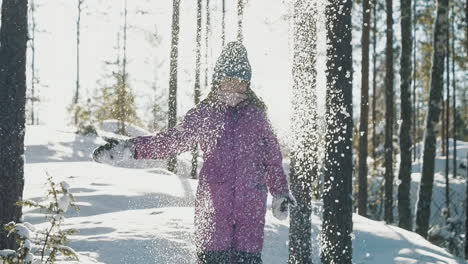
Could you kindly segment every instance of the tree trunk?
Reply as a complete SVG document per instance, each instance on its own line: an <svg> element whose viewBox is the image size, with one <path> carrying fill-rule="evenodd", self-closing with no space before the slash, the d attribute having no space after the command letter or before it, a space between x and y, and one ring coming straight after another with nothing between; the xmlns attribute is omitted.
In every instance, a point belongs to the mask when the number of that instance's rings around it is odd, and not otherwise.
<svg viewBox="0 0 468 264"><path fill-rule="evenodd" d="M243 41L243 18L244 4L243 0L238 0L238 29L237 40L241 42Z"/></svg>
<svg viewBox="0 0 468 264"><path fill-rule="evenodd" d="M456 178L457 174L457 135L456 130L457 132L456 117L456 89L455 66L455 54L455 26L454 28L455 20L454 5L452 5L452 19L451 23L452 37L451 47L452 47L452 78L453 100L453 177Z"/></svg>
<svg viewBox="0 0 468 264"><path fill-rule="evenodd" d="M417 209L416 224L416 232L422 236L427 238L427 232L429 227L430 213L430 207L432 199L432 194L434 175L434 166L436 150L436 127L439 121L443 89L444 84L443 81L446 38L446 32L448 25L448 0L437 0L437 12L434 29L433 48L430 86L430 90L426 123L426 130L425 134L422 172Z"/></svg>
<svg viewBox="0 0 468 264"><path fill-rule="evenodd" d="M225 0L222 0L222 45L224 48L225 42L225 16L226 12L225 7Z"/></svg>
<svg viewBox="0 0 468 264"><path fill-rule="evenodd" d="M311 238L312 188L313 180L317 174L317 136L316 91L316 79L317 75L316 68L316 7L309 2L300 0L295 2L294 11L294 31L293 76L293 114L292 123L293 144L291 154L290 176L291 190L298 203L297 207L291 208L289 241L289 258L288 263L293 264L297 263L312 264L312 252Z"/></svg>
<svg viewBox="0 0 468 264"><path fill-rule="evenodd" d="M36 125L35 104L36 99L35 90L36 78L35 73L36 75L35 56L35 47L36 49L35 42L36 23L35 16L35 12L36 6L34 0L31 0L30 4L31 16L31 36L30 38L31 42L30 47L31 45L31 93L30 97L31 107L30 114L31 121L31 125Z"/></svg>
<svg viewBox="0 0 468 264"><path fill-rule="evenodd" d="M446 153L445 160L445 206L447 210L445 216L447 220L450 216L450 194L449 171L449 150L450 142L449 144L450 118L450 53L449 46L450 48L449 39L449 27L447 24L446 43L446 93L447 97L445 110L446 108L445 117L446 122L445 131L445 140L445 155ZM447 13L449 13L449 11L447 8ZM447 18L449 17L447 14Z"/></svg>
<svg viewBox="0 0 468 264"><path fill-rule="evenodd" d="M127 0L124 0L124 15L123 38L123 49L122 68L121 83L118 88L118 94L117 92L118 102L119 102L117 106L118 112L118 119L119 123L118 128L118 133L122 135L127 135L125 126L126 114L128 110L126 103L127 94L126 96L127 90L127 71L126 73L127 59L126 53L127 45L127 11L128 13L127 4Z"/></svg>
<svg viewBox="0 0 468 264"><path fill-rule="evenodd" d="M367 175L368 169L367 165L368 149L368 132L369 98L369 48L370 26L370 7L369 0L363 0L363 20L362 45L361 90L361 108L360 115L359 138L359 175L358 179L359 183L358 204L358 213L363 216L367 216Z"/></svg>
<svg viewBox="0 0 468 264"><path fill-rule="evenodd" d="M22 200L24 184L24 157L25 114L26 94L26 54L28 35L28 21L27 17L28 7L26 0L2 0L2 7L0 38L0 141L0 249L17 249L15 236L8 237L2 226L12 221L20 222L23 207L16 205L17 201Z"/></svg>
<svg viewBox="0 0 468 264"><path fill-rule="evenodd" d="M205 80L205 89L209 89L208 73L209 69L208 56L209 50L210 30L210 9L209 11L210 4L210 0L206 0L206 15L205 34Z"/></svg>
<svg viewBox="0 0 468 264"><path fill-rule="evenodd" d="M401 79L401 115L402 123L400 133L400 162L399 177L400 183L398 186L398 201L399 223L399 227L412 231L412 221L410 205L411 174L412 170L412 155L411 151L412 143L411 137L412 111L411 99L412 67L411 55L412 51L412 27L411 0L401 0L401 16L402 48L400 73Z"/></svg>
<svg viewBox="0 0 468 264"><path fill-rule="evenodd" d="M376 90L377 82L376 84L377 66L376 67L377 59L377 54L376 50L377 42L377 6L378 0L373 0L373 83L372 106L372 143L373 141L372 154L374 171L378 170L377 169L377 164L376 160L377 160L376 150L377 146L376 123Z"/></svg>
<svg viewBox="0 0 468 264"><path fill-rule="evenodd" d="M176 127L177 119L177 70L178 52L179 30L179 12L180 0L173 0L172 28L171 52L170 55L170 69L169 92L168 105L169 109L168 118L168 128ZM177 156L170 158L168 162L168 170L176 174L177 166Z"/></svg>
<svg viewBox="0 0 468 264"><path fill-rule="evenodd" d="M200 85L201 53L201 41L202 19L202 0L197 0L197 17L196 40L196 55L195 76L194 99L195 105L199 104L201 93ZM194 150L192 152L192 164L191 177L196 180L197 176L198 156L197 146L194 146Z"/></svg>
<svg viewBox="0 0 468 264"><path fill-rule="evenodd" d="M351 236L353 223L352 218L352 145L353 118L352 109L352 73L351 18L352 0L332 0L326 7L326 23L328 44L327 51L327 85L326 110L327 128L324 178L322 240L321 247L321 259L324 264L338 263L343 264L352 263L352 245Z"/></svg>
<svg viewBox="0 0 468 264"><path fill-rule="evenodd" d="M413 115L413 161L416 161L417 157L417 130L416 97L416 53L417 49L416 32L416 1L418 0L413 0L412 3L412 28L413 32L412 37L413 37L412 48L412 58L413 56L412 65L412 85Z"/></svg>
<svg viewBox="0 0 468 264"><path fill-rule="evenodd" d="M78 4L77 8L78 10L78 14L76 24L76 77L76 83L75 94L73 102L74 107L78 104L79 100L80 78L80 37L81 17L83 0L78 0ZM75 108L74 115L74 124L77 125L78 123L78 113Z"/></svg>
<svg viewBox="0 0 468 264"><path fill-rule="evenodd" d="M386 223L393 223L393 177L394 179L393 170L393 133L394 117L393 82L394 78L393 61L393 25L392 8L393 0L386 0L386 22L387 26L386 33L386 68L385 85L386 89L385 96L386 105L385 122L385 189L385 203L384 218Z"/></svg>
<svg viewBox="0 0 468 264"><path fill-rule="evenodd" d="M468 168L466 168L465 183L466 187L465 196L465 246L464 251L465 255L465 259L468 259ZM468 162L468 152L466 158ZM468 10L468 6L467 4L467 8Z"/></svg>

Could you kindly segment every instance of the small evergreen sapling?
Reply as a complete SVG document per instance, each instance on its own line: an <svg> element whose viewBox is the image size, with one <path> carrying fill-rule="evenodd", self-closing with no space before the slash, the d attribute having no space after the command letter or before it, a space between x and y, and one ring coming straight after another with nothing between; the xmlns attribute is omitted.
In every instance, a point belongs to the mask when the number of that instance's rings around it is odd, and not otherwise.
<svg viewBox="0 0 468 264"><path fill-rule="evenodd" d="M28 223L17 223L11 222L3 227L11 234L15 234L19 240L20 247L16 250L6 249L0 251L0 264L24 264L55 263L60 255L64 256L67 260L79 260L75 251L66 245L69 241L68 236L76 233L76 229L66 229L62 230L61 226L65 219L64 215L70 206L78 210L80 209L74 204L75 199L69 191L69 185L63 181L57 184L53 181L51 176L47 174L49 188L46 197L48 201L44 203L39 203L29 200L17 202L21 205L40 209L44 213L49 224L48 227L42 230L35 230L34 226ZM34 238L30 237L34 234Z"/></svg>

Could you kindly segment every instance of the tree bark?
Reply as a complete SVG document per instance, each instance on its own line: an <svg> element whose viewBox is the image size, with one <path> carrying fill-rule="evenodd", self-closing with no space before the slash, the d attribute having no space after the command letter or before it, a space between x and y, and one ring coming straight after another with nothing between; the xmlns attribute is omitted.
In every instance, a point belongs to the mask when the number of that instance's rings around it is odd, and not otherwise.
<svg viewBox="0 0 468 264"><path fill-rule="evenodd" d="M359 138L359 175L358 180L359 184L358 203L358 213L363 216L367 216L367 200L368 196L367 191L367 175L368 169L367 165L368 149L368 132L369 98L369 49L370 27L370 7L369 0L364 0L363 3L362 47L361 88L361 106L360 115Z"/></svg>
<svg viewBox="0 0 468 264"><path fill-rule="evenodd" d="M433 49L429 98L424 143L423 163L422 172L417 209L416 224L416 232L422 236L427 238L427 232L429 227L430 213L430 207L432 199L432 194L434 175L434 166L436 150L436 128L439 121L444 83L443 84L444 65L446 38L446 32L448 25L448 0L437 0L437 12L434 29L433 42Z"/></svg>
<svg viewBox="0 0 468 264"><path fill-rule="evenodd" d="M177 82L178 52L179 30L179 20L180 0L173 0L172 28L171 52L170 55L170 71L169 90L168 105L169 109L168 118L168 128L176 127L177 119ZM171 157L168 162L168 170L176 174L177 168L177 157Z"/></svg>
<svg viewBox="0 0 468 264"><path fill-rule="evenodd" d="M35 42L36 23L35 16L36 6L34 0L31 0L30 4L31 16L31 38L30 36L31 44L30 42L31 49L31 96L30 94L31 110L30 114L31 121L31 125L33 125L37 124L36 121L37 116L35 114L35 101L37 101L35 93L36 93L35 87L36 81L36 77L35 75L36 73L35 56L36 58L35 47L36 49Z"/></svg>
<svg viewBox="0 0 468 264"><path fill-rule="evenodd" d="M241 42L243 41L243 18L244 4L244 0L238 0L238 29L237 40Z"/></svg>
<svg viewBox="0 0 468 264"><path fill-rule="evenodd" d="M75 106L77 105L79 101L80 79L80 37L81 21L82 5L84 0L78 0L78 4L77 8L78 14L76 24L76 77L76 82L75 93L73 101L73 105ZM78 123L78 113L75 109L74 114L74 124L77 125Z"/></svg>
<svg viewBox="0 0 468 264"><path fill-rule="evenodd" d="M417 43L416 38L417 40L416 31L416 1L418 0L413 0L412 3L412 28L413 32L412 37L413 37L412 48L412 88L413 112L413 161L416 161L417 157L417 130L416 97L416 59Z"/></svg>
<svg viewBox="0 0 468 264"><path fill-rule="evenodd" d="M295 2L294 9L294 31L293 76L293 113L292 124L293 144L291 154L290 177L291 191L296 198L298 205L290 210L289 257L288 263L293 264L297 263L312 264L311 228L312 198L312 185L317 173L317 129L316 98L316 79L317 75L316 66L316 6L307 1L300 0Z"/></svg>
<svg viewBox="0 0 468 264"><path fill-rule="evenodd" d="M119 102L117 106L119 126L118 124L118 133L122 135L126 135L126 129L125 125L126 115L128 111L126 102L127 96L127 87L128 89L127 80L127 71L126 73L127 61L126 51L127 47L127 11L128 13L127 4L127 0L124 0L124 14L123 37L123 50L122 67L121 82L118 87L117 93L118 101Z"/></svg>
<svg viewBox="0 0 468 264"><path fill-rule="evenodd" d="M322 236L321 242L321 261L325 264L338 263L343 264L352 263L352 245L351 236L353 223L352 218L352 145L353 118L352 109L352 75L351 18L352 0L331 0L326 8L326 24L328 44L327 49L327 65L326 74L327 78L326 111L327 126L324 179Z"/></svg>
<svg viewBox="0 0 468 264"><path fill-rule="evenodd" d="M453 4L451 8L452 14L451 28L452 32L452 40L451 45L453 54L452 57L452 79L453 99L453 177L456 178L457 176L457 136L456 107L456 88L455 65L455 30L455 19L454 6Z"/></svg>
<svg viewBox="0 0 468 264"><path fill-rule="evenodd" d="M401 0L401 21L402 43L401 66L400 70L401 82L401 115L402 123L400 133L400 162L399 177L400 183L398 186L398 201L399 223L399 227L412 231L412 221L410 203L411 175L412 169L412 155L411 150L412 144L411 135L412 113L411 97L412 69L411 52L412 54L412 27L411 0Z"/></svg>
<svg viewBox="0 0 468 264"><path fill-rule="evenodd" d="M465 255L465 259L468 259L468 181L466 180L465 183L466 187L465 196L465 246L464 251ZM466 179L468 179L468 167L466 170L465 180ZM468 152L466 158L468 162ZM467 7L468 9L468 4Z"/></svg>
<svg viewBox="0 0 468 264"><path fill-rule="evenodd" d="M226 12L225 7L225 0L222 0L222 45L224 48L225 42L225 16Z"/></svg>
<svg viewBox="0 0 468 264"><path fill-rule="evenodd" d="M446 122L445 131L445 140L445 148L445 200L446 214L445 216L447 220L450 216L450 193L449 170L449 150L450 142L449 144L450 118L450 53L449 46L450 48L449 39L449 27L447 24L446 41L446 93L447 97L445 110L446 108L445 117ZM449 11L447 8L447 13L448 15ZM447 15L447 20L449 16Z"/></svg>
<svg viewBox="0 0 468 264"><path fill-rule="evenodd" d="M393 57L393 19L392 15L393 13L392 8L393 0L386 0L386 23L387 27L386 32L386 65L385 88L386 86L385 95L386 106L385 121L385 165L385 202L384 219L386 223L393 223L393 181L394 177L393 172L393 136L394 114L393 86L394 80Z"/></svg>
<svg viewBox="0 0 468 264"><path fill-rule="evenodd" d="M372 143L373 141L372 154L374 171L378 170L377 169L377 164L376 160L377 160L376 150L377 146L376 123L376 90L377 82L376 84L377 66L376 67L377 59L377 54L376 50L377 42L377 6L378 0L373 0L373 81L372 104Z"/></svg>
<svg viewBox="0 0 468 264"><path fill-rule="evenodd" d="M196 26L197 24L196 33L196 55L195 76L194 99L195 106L199 103L201 94L200 83L201 56L201 41L202 19L202 0L197 0L197 21ZM192 153L192 165L191 176L193 179L197 178L198 156L198 150L196 145Z"/></svg>
<svg viewBox="0 0 468 264"><path fill-rule="evenodd" d="M17 249L15 236L8 236L2 226L12 221L20 222L23 207L16 205L17 201L22 200L24 184L24 146L25 124L26 84L26 54L28 35L28 5L26 0L3 0L1 10L0 47L0 165L0 249Z"/></svg>

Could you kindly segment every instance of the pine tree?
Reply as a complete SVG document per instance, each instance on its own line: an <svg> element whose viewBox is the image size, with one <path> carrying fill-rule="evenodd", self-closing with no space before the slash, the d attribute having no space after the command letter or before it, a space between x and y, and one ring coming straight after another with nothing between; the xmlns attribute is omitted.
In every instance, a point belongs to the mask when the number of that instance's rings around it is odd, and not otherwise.
<svg viewBox="0 0 468 264"><path fill-rule="evenodd" d="M428 111L425 125L426 129L424 141L423 166L417 207L416 224L416 232L425 238L429 227L430 211L430 207L432 199L432 192L434 176L434 168L436 149L436 127L439 121L442 100L443 88L444 62L446 46L446 33L448 25L448 0L437 0L437 12L434 29L433 42L433 49L431 73L430 84L430 92L428 106Z"/></svg>
<svg viewBox="0 0 468 264"><path fill-rule="evenodd" d="M412 221L410 203L411 175L412 169L411 149L412 145L411 137L412 111L411 99L412 67L411 55L412 51L412 27L411 0L401 0L401 16L402 48L400 73L401 79L401 90L400 94L401 98L401 115L402 123L400 133L400 162L399 177L400 183L398 186L398 200L399 226L408 230L412 230Z"/></svg>
<svg viewBox="0 0 468 264"><path fill-rule="evenodd" d="M367 216L367 198L368 194L367 185L367 177L368 169L367 165L368 149L368 133L369 99L369 54L370 22L370 5L369 0L364 0L363 3L362 48L361 87L361 110L360 115L359 138L359 174L358 179L359 183L358 206L358 213L363 216Z"/></svg>
<svg viewBox="0 0 468 264"><path fill-rule="evenodd" d="M323 205L323 217L321 247L321 259L324 264L338 263L345 264L352 262L352 245L351 236L353 223L352 218L352 146L353 117L352 108L352 73L351 18L352 0L331 0L325 9L328 45L327 50L327 67L326 72L327 80L326 109L327 127L325 161Z"/></svg>
<svg viewBox="0 0 468 264"><path fill-rule="evenodd" d="M385 142L384 146L385 152L384 151L385 163L385 198L384 205L385 203L384 219L386 223L393 223L393 177L394 179L393 170L393 137L394 115L393 85L394 81L393 58L393 7L392 9L393 1L391 0L386 0L386 60L385 89Z"/></svg>
<svg viewBox="0 0 468 264"><path fill-rule="evenodd" d="M293 115L292 119L293 125L293 145L291 151L291 167L290 176L291 190L299 205L291 209L289 243L289 258L288 263L292 264L299 263L311 263L311 239L312 185L313 179L317 177L317 125L316 102L316 79L317 73L315 68L316 60L316 7L308 1L299 0L294 2L294 34L293 73Z"/></svg>
<svg viewBox="0 0 468 264"><path fill-rule="evenodd" d="M171 52L170 53L170 70L169 91L168 106L169 110L168 117L168 128L176 127L177 119L177 78L178 56L179 29L179 18L180 0L173 0L172 28ZM176 157L171 157L168 162L168 170L175 173L177 169L177 161Z"/></svg>
<svg viewBox="0 0 468 264"><path fill-rule="evenodd" d="M3 0L1 8L0 49L0 160L0 249L9 248L16 249L16 236L8 236L3 226L11 221L20 222L23 208L15 203L22 199L24 184L24 157L25 114L26 94L26 55L28 35L28 2L24 0Z"/></svg>

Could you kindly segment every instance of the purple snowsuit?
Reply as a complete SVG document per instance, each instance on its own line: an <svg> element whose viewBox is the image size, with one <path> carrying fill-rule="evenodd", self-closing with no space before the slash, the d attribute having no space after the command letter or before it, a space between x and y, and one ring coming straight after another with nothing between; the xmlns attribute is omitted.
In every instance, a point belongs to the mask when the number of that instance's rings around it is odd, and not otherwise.
<svg viewBox="0 0 468 264"><path fill-rule="evenodd" d="M233 107L223 103L217 103L213 105L202 103L189 110L181 124L152 136L136 137L135 142L136 159L165 159L182 152L191 150L195 143L199 144L203 152L204 163L200 172L195 204L195 238L198 251L227 251L232 250L253 253L261 253L263 245L267 195L268 189L272 195L284 194L289 192L287 178L282 166L282 157L277 139L265 113L247 99Z"/></svg>

